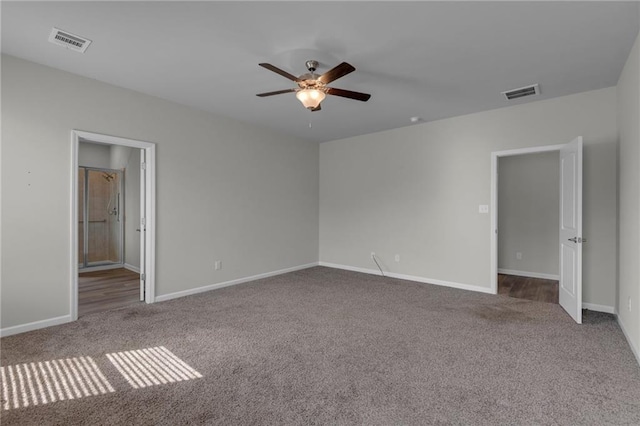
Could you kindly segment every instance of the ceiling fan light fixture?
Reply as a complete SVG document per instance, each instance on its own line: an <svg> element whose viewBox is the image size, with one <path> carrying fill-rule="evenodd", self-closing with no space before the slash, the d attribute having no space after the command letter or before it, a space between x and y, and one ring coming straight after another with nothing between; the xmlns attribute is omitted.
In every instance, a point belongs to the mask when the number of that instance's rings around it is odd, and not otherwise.
<svg viewBox="0 0 640 426"><path fill-rule="evenodd" d="M298 100L302 103L305 108L309 109L313 109L317 108L324 99L325 99L326 95L322 90L305 88L297 91L296 96Z"/></svg>

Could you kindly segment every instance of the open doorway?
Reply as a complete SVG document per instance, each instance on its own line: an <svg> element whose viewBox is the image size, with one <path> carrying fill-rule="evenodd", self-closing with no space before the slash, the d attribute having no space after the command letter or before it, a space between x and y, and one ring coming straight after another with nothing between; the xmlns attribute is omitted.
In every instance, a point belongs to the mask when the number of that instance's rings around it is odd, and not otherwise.
<svg viewBox="0 0 640 426"><path fill-rule="evenodd" d="M80 317L86 314L119 308L141 301L139 280L140 268L140 157L140 149L110 144L101 144L81 139L78 148L78 259L78 313Z"/></svg>
<svg viewBox="0 0 640 426"><path fill-rule="evenodd" d="M559 213L559 150L502 157L498 162L498 294L535 301L559 304Z"/></svg>
<svg viewBox="0 0 640 426"><path fill-rule="evenodd" d="M558 227L557 239L558 249L559 278L558 297L560 306L578 323L582 323L582 246L586 241L582 234L582 194L583 142L581 136L564 145L554 145L495 152L491 154L491 250L490 269L491 289L494 294L498 294L498 244L499 222L498 208L499 202L499 160L509 157L539 153L558 152L559 156L558 166L559 180Z"/></svg>
<svg viewBox="0 0 640 426"><path fill-rule="evenodd" d="M71 311L73 320L86 314L119 308L142 301L149 303L154 302L153 246L154 236L154 178L155 144L78 131L72 131L73 160L72 259Z"/></svg>

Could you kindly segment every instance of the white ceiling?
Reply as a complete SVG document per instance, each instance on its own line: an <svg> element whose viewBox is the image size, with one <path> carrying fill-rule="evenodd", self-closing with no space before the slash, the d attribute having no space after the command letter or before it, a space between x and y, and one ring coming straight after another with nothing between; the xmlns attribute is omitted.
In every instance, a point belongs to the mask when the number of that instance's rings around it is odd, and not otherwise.
<svg viewBox="0 0 640 426"><path fill-rule="evenodd" d="M410 125L410 117L417 116L428 121L615 85L638 31L638 2L629 2L172 2L2 2L2 52L46 65L244 121L264 125L295 136L320 141L325 141ZM320 73L346 60L358 69L330 86L369 93L373 96L368 103L328 96L318 113L305 110L292 93L260 99L254 94L293 87L292 82L257 65L266 61L296 75L304 73L306 59L320 60ZM93 40L85 54L75 53L46 41L53 26ZM538 82L542 92L539 96L507 103L499 92Z"/></svg>

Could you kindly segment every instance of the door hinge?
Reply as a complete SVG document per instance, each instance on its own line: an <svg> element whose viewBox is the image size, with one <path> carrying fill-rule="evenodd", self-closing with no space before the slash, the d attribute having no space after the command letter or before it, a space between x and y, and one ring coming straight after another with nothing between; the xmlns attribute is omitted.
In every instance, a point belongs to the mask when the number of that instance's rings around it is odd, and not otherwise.
<svg viewBox="0 0 640 426"><path fill-rule="evenodd" d="M146 274L142 273L141 275L140 273L140 277L141 281L146 281Z"/></svg>
<svg viewBox="0 0 640 426"><path fill-rule="evenodd" d="M146 162L141 162L141 168L142 170L146 170Z"/></svg>

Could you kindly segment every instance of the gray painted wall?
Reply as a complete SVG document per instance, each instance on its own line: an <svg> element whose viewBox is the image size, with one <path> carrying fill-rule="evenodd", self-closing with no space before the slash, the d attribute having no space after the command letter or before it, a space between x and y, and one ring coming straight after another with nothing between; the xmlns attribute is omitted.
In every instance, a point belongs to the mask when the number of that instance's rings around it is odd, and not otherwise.
<svg viewBox="0 0 640 426"><path fill-rule="evenodd" d="M136 268L140 268L140 242L141 234L135 230L140 228L140 153L140 149L128 148L128 155L123 157L123 163L125 171L125 204L126 208L125 215L125 243L124 247L125 253L125 263ZM113 148L123 148L117 146Z"/></svg>
<svg viewBox="0 0 640 426"><path fill-rule="evenodd" d="M316 262L318 257L318 144L282 135L268 129L243 123L12 57L3 55L2 60L2 268L2 328L69 315L70 309L71 130L76 129L157 143L157 233L156 294L161 295ZM213 269L214 260L221 260L223 267L218 272Z"/></svg>
<svg viewBox="0 0 640 426"><path fill-rule="evenodd" d="M141 234L135 230L140 228L140 150L129 147L114 145L110 145L110 158L111 168L124 171L124 239L124 258L125 264L137 268L140 266L140 242Z"/></svg>
<svg viewBox="0 0 640 426"><path fill-rule="evenodd" d="M559 269L559 152L554 152L540 153L499 158L498 189L498 268L516 271L530 272L558 276ZM522 258L517 260L516 253L521 253Z"/></svg>
<svg viewBox="0 0 640 426"><path fill-rule="evenodd" d="M110 157L110 147L107 145L90 143L81 141L78 150L78 165L84 167L107 168L111 168Z"/></svg>
<svg viewBox="0 0 640 426"><path fill-rule="evenodd" d="M620 140L619 151L619 263L618 275L619 287L617 305L619 320L640 362L640 127L640 35L635 43L618 83L618 124ZM632 303L629 311L629 299Z"/></svg>
<svg viewBox="0 0 640 426"><path fill-rule="evenodd" d="M589 242L584 248L584 301L612 307L615 302L616 249L616 88L604 89L428 123L320 144L320 261L375 270L370 254L374 250L388 270L396 273L475 286L486 289L490 288L490 215L478 213L478 205L490 203L490 186L491 152L519 148L567 143L578 136L584 136L584 233ZM394 261L395 253L400 255L400 263Z"/></svg>

